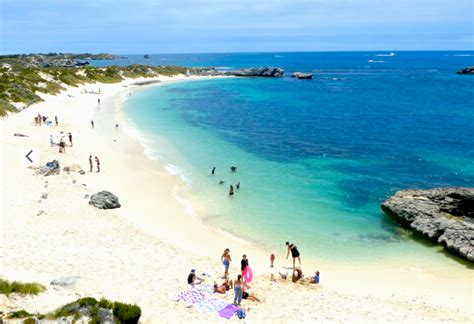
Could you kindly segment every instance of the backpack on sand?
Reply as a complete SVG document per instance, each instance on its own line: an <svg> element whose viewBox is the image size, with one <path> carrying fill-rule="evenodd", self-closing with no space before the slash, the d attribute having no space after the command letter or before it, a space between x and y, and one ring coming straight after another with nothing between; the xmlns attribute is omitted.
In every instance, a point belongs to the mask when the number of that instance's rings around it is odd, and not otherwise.
<svg viewBox="0 0 474 324"><path fill-rule="evenodd" d="M240 319L244 319L246 317L246 313L244 309L242 308L240 308L237 312L237 317Z"/></svg>

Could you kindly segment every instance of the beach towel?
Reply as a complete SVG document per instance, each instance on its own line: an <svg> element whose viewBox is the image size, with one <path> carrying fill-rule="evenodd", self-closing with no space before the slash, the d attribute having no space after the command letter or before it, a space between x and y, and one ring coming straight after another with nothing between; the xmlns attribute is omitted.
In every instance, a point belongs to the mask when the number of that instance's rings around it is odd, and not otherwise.
<svg viewBox="0 0 474 324"><path fill-rule="evenodd" d="M239 307L235 305L230 304L225 307L225 308L220 311L219 310L219 315L224 318L229 319L240 309Z"/></svg>
<svg viewBox="0 0 474 324"><path fill-rule="evenodd" d="M203 300L194 304L197 310L198 310L205 313L214 313L217 315L221 310L225 308L228 304L227 302L221 299L211 298L207 298Z"/></svg>
<svg viewBox="0 0 474 324"><path fill-rule="evenodd" d="M185 291L181 292L177 297L177 300L182 301L187 304L189 305L194 304L205 299L205 294L197 290L193 289L194 290Z"/></svg>
<svg viewBox="0 0 474 324"><path fill-rule="evenodd" d="M214 289L213 285L209 284L201 284L199 285L195 285L194 290L196 290L200 291L204 293L212 294L214 293Z"/></svg>

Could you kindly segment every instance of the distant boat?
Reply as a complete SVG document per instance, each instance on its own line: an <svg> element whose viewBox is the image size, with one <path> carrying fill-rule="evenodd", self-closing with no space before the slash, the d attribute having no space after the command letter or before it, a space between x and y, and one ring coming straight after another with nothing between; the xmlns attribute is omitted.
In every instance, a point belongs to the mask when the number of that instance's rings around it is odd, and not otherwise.
<svg viewBox="0 0 474 324"><path fill-rule="evenodd" d="M142 58L148 59L151 57L148 55L144 55L144 57Z"/></svg>
<svg viewBox="0 0 474 324"><path fill-rule="evenodd" d="M392 57L396 56L396 53L392 52L388 53L390 54L378 54L375 56L382 57Z"/></svg>

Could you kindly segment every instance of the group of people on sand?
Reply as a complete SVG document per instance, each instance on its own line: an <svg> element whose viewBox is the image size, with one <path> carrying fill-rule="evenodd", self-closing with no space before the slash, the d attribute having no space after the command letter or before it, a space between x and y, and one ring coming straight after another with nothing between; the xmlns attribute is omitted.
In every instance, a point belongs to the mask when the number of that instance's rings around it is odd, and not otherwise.
<svg viewBox="0 0 474 324"><path fill-rule="evenodd" d="M229 187L229 196L233 196L235 192L234 187L234 185L231 184ZM237 172L237 167L235 166L230 166L231 172ZM216 167L214 166L211 170L211 175L215 175L216 171ZM236 190L240 189L240 181L235 184L235 188ZM223 184L226 182L221 179L220 181L219 179L219 184Z"/></svg>
<svg viewBox="0 0 474 324"><path fill-rule="evenodd" d="M100 171L100 161L96 155L94 158L96 164L97 170L96 172L99 173ZM92 172L93 172L93 162L92 155L90 155L89 158L89 168L90 166L89 171Z"/></svg>
<svg viewBox="0 0 474 324"><path fill-rule="evenodd" d="M295 283L304 278L304 276L301 267L301 262L300 253L296 245L287 241L285 244L287 247L287 253L286 260L289 256L291 254L293 261L292 276L291 274L292 282ZM315 275L308 278L308 283L313 284L319 284L320 275L319 271L315 271ZM280 278L286 281L288 277L288 273L283 273L279 272ZM274 256L272 253L271 260L271 267L273 267ZM296 267L296 259L298 259L299 267ZM272 259L273 256L273 261Z"/></svg>
<svg viewBox="0 0 474 324"><path fill-rule="evenodd" d="M34 117L34 121L35 125L41 126L42 124L47 125L52 125L52 121L48 121L49 117L47 116L42 115L38 113L38 115ZM56 115L54 118L55 125L58 126L59 124L58 118Z"/></svg>

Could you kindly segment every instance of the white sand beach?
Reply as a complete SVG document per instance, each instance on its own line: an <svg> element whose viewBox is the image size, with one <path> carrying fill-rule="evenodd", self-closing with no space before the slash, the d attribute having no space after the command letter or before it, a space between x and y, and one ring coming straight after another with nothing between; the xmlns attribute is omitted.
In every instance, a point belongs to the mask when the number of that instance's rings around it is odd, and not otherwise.
<svg viewBox="0 0 474 324"><path fill-rule="evenodd" d="M142 309L141 323L189 321L216 322L225 321L215 313L202 312L176 300L177 294L188 289L186 279L190 269L196 268L199 276L208 272L205 283L222 282L223 268L220 257L224 248L229 248L233 259L230 270L232 280L239 273L241 255L246 254L255 273L250 290L263 302L243 301L249 323L314 321L337 322L387 321L406 322L472 322L474 310L474 273L468 268L452 273L428 268L418 264L387 264L363 267L346 264L318 264L317 260L306 260L302 252L303 272L308 277L317 269L321 272L321 284L305 285L282 280L270 281L270 273L278 275L278 271L288 272L292 260L285 260L286 252L283 240L280 251L269 251L202 224L197 217L190 215L188 206L175 196L187 187L179 177L166 171L161 162L148 160L138 139L132 135L119 109L124 97L140 86L131 85L139 79L114 84L89 84L76 88L70 87L58 96L44 96L44 101L1 120L0 161L1 173L0 276L8 280L33 281L45 284L47 292L32 297L0 295L0 310L7 312L21 309L45 313L80 297L89 296L138 304ZM119 197L121 209L100 210L90 205L88 196L107 189ZM59 175L45 177L36 175L33 168L54 159L60 162L61 168L78 164L86 174L62 171ZM71 131L74 145L59 154L57 146L50 146L50 136L59 137ZM38 114L59 118L59 126L34 126L34 117ZM97 156L101 162L101 173L89 172L88 155ZM75 283L63 289L50 281L68 277ZM161 83L189 80L197 77L160 77ZM235 294L231 291L226 295L212 296L231 303ZM269 254L276 252L276 268L269 268ZM100 90L101 94L82 93L83 89ZM24 157L31 150L32 164ZM14 136L16 132L28 137ZM90 124L91 119L95 124L94 130Z"/></svg>

